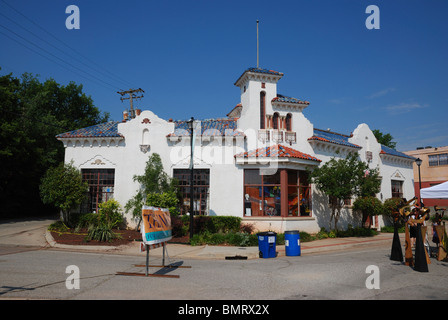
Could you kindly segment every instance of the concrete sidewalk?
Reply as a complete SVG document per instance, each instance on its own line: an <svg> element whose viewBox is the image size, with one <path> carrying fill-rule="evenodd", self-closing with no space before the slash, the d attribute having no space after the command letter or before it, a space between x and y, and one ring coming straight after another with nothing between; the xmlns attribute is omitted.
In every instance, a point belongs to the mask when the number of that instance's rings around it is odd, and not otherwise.
<svg viewBox="0 0 448 320"><path fill-rule="evenodd" d="M212 246L208 245L194 246L183 244L168 243L167 248L168 256L172 259L224 259L227 257L247 257L247 259L252 259L259 258L259 250L258 246L246 247L222 246ZM317 254L354 249L358 249L383 246L387 247L391 247L392 243L393 234L387 233L383 233L373 237L330 238L309 242L301 243L301 255ZM49 232L46 232L46 239L49 245L54 248L90 252L102 252L112 254L116 254L145 256L146 252L140 252L140 246L141 242L137 241L130 244L117 247L106 246L68 245L58 244L54 241ZM162 257L164 248L160 247L155 249L150 249L150 256L154 257ZM285 256L285 245L277 245L276 248L279 257ZM404 246L404 234L401 240Z"/></svg>
<svg viewBox="0 0 448 320"><path fill-rule="evenodd" d="M13 246L24 246L46 248L52 248L60 250L66 250L82 252L101 252L107 254L134 255L143 257L147 253L139 251L141 242L136 241L126 245L116 247L112 246L66 245L56 243L47 228L55 220L49 219L36 219L27 221L4 221L0 222L0 245ZM391 248L393 236L391 233L382 233L376 236L370 237L330 238L301 243L301 255L320 254L331 252L377 247ZM204 246L192 246L183 244L167 243L167 250L169 258L174 259L224 259L227 257L247 257L247 259L252 259L259 258L259 251L258 246L248 247L218 246L202 245ZM163 248L158 248L150 250L150 256L162 257L163 253ZM279 257L285 256L285 245L277 245L276 248ZM400 236L404 251L404 234Z"/></svg>

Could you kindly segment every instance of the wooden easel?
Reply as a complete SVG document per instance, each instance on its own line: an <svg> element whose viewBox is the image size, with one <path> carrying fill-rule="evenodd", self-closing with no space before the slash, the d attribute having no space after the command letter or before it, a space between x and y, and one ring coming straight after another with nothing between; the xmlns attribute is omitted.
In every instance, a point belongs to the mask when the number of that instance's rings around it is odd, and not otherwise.
<svg viewBox="0 0 448 320"><path fill-rule="evenodd" d="M169 255L165 244L171 239L171 223L170 214L168 209L148 206L142 206L142 215L141 220L143 224L141 229L143 242L141 243L140 250L142 251L146 250L146 265L133 265L136 267L145 267L145 273L137 273L117 272L117 275L142 276L153 277L179 278L179 275L172 275L157 273L149 273L149 267L163 268L158 271L159 272L166 268L190 268L190 267L173 264L166 266L165 263L165 255ZM149 253L150 249L154 249L162 246L163 248L162 265L149 265ZM164 237L160 238L156 238L157 240L151 238L149 239L145 235L147 231L149 235L151 232L163 232ZM165 234L168 230L170 233Z"/></svg>
<svg viewBox="0 0 448 320"><path fill-rule="evenodd" d="M168 264L170 265L165 265L165 255L169 255L166 246L166 242L164 242L159 244L153 245L144 244L146 252L146 265L136 264L135 263L134 267L145 267L145 273L138 273L118 272L115 274L120 275L135 276L156 277L175 278L179 278L179 275L172 275L156 273L149 273L149 268L162 268L158 271L160 271L166 268L170 269L185 268L191 268L191 266L184 266L174 263ZM159 248L158 247L163 246L162 265L149 265L149 253L150 249Z"/></svg>

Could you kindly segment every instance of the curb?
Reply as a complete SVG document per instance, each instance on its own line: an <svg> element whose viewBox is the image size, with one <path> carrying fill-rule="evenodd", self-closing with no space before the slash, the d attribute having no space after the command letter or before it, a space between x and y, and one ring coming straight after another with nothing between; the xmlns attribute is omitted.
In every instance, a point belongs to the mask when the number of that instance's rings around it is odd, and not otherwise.
<svg viewBox="0 0 448 320"><path fill-rule="evenodd" d="M211 246L208 245L200 246L192 246L173 244L168 244L169 250L168 255L173 258L192 259L221 259L243 257L250 259L259 259L259 247L253 247ZM383 246L391 243L393 234L385 234L367 238L338 238L318 240L301 244L301 255L306 254L320 254L346 250L351 249L357 249L368 246ZM141 255L138 245L104 246L74 245L58 244L54 239L50 231L47 230L45 234L46 241L51 247L68 250L88 252L99 252L129 255ZM286 256L285 245L276 245L278 257L282 257ZM163 252L162 248L151 249L150 255L154 256L162 256Z"/></svg>
<svg viewBox="0 0 448 320"><path fill-rule="evenodd" d="M67 249L77 250L94 251L108 251L119 250L119 247L115 246L102 246L76 245L72 245L60 244L56 242L51 234L51 232L47 230L45 234L45 238L47 242L50 246L54 248Z"/></svg>

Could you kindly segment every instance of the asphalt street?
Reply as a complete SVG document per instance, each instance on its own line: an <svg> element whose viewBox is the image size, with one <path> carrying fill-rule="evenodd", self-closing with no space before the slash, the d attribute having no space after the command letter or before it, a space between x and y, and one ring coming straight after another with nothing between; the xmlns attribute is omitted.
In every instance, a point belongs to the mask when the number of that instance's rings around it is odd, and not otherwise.
<svg viewBox="0 0 448 320"><path fill-rule="evenodd" d="M420 273L403 264L389 260L389 248L378 248L321 255L245 260L195 260L173 261L192 268L150 268L151 273L178 275L178 278L127 276L117 275L118 272L139 273L144 272L144 268L134 266L146 263L144 257L95 253L68 252L63 250L16 247L0 245L0 299L7 299L137 299L160 300L170 299L205 300L223 300L328 299L351 300L378 299L448 299L448 290L447 263L432 260L427 273ZM370 275L367 271L368 266L378 266L379 282L379 289L369 289L366 284ZM79 271L79 289L69 288L74 272L67 272L68 266L75 266ZM159 257L152 257L149 265L160 265L161 261Z"/></svg>
<svg viewBox="0 0 448 320"><path fill-rule="evenodd" d="M46 228L39 227L39 223L24 222L31 233L12 225L0 225L0 299L103 300L115 299L126 300L191 300L204 301L217 300L221 301L278 300L414 300L448 300L448 263L431 259L428 272L418 272L400 262L390 261L390 243L385 242L381 245L364 246L318 254L304 254L298 257L282 256L270 259L227 260L218 258L210 259L189 259L169 258L168 262L192 268L173 268L151 267L149 272L161 275L175 275L179 278L130 276L117 273L142 273L145 269L134 265L145 265L145 254L126 255L101 252L79 252L50 247L41 239ZM19 237L35 237L36 245L17 245ZM149 265L161 265L161 256L150 256Z"/></svg>

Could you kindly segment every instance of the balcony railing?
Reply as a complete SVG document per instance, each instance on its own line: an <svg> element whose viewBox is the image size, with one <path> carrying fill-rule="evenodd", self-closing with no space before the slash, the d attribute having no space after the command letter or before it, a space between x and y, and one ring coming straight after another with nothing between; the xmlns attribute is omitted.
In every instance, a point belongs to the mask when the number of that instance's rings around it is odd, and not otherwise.
<svg viewBox="0 0 448 320"><path fill-rule="evenodd" d="M267 129L262 129L258 130L258 139L264 143L271 141L275 143L280 143L284 141L285 142L290 144L291 145L296 143L297 142L296 137L296 132L290 132L281 130Z"/></svg>
<svg viewBox="0 0 448 320"><path fill-rule="evenodd" d="M277 143L282 142L283 142L283 131L276 130L272 130L272 141Z"/></svg>
<svg viewBox="0 0 448 320"><path fill-rule="evenodd" d="M296 138L296 132L285 132L285 142L289 143L291 145L297 141Z"/></svg>
<svg viewBox="0 0 448 320"><path fill-rule="evenodd" d="M262 141L264 143L270 140L270 131L266 129L260 129L258 132L258 140Z"/></svg>

